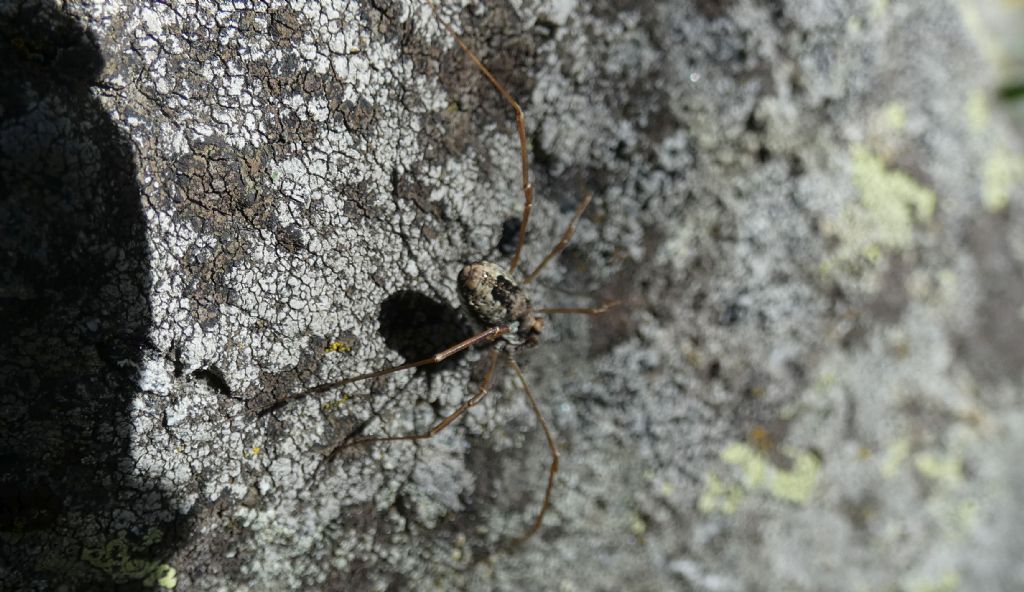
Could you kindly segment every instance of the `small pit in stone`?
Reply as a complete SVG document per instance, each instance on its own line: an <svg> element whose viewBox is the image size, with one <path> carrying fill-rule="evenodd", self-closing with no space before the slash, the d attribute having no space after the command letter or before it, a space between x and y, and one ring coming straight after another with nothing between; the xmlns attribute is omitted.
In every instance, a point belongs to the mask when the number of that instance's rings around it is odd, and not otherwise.
<svg viewBox="0 0 1024 592"><path fill-rule="evenodd" d="M497 247L498 251L503 255L510 256L514 253L518 243L518 236L521 225L521 219L518 217L510 217L505 219L502 225L502 232Z"/></svg>

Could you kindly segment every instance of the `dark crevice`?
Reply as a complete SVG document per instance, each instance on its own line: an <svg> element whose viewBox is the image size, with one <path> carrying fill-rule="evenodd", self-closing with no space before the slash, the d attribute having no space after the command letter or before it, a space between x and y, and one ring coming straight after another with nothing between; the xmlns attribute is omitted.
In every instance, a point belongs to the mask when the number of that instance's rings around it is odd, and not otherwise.
<svg viewBox="0 0 1024 592"><path fill-rule="evenodd" d="M213 390L219 394L227 396L232 396L232 391L225 378L223 372L219 370L215 365L210 367L198 369L191 373L193 377L203 381Z"/></svg>

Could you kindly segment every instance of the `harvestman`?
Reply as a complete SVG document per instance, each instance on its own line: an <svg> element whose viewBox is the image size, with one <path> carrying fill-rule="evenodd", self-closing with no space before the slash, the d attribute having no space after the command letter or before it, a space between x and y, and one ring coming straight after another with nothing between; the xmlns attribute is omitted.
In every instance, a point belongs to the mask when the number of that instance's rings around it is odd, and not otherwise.
<svg viewBox="0 0 1024 592"><path fill-rule="evenodd" d="M483 342L492 346L486 371L476 394L426 432L407 435L345 439L327 448L327 459L332 459L343 449L356 445L380 442L429 439L451 424L468 410L480 403L488 392L500 354L516 375L545 436L552 457L542 506L530 530L517 539L517 543L527 540L539 530L550 503L552 490L559 463L559 453L552 434L520 367L512 355L519 351L537 345L544 323L540 315L561 314L601 314L619 302L610 302L594 308L533 308L523 289L535 279L545 266L564 250L574 233L576 225L591 201L591 196L587 194L577 208L561 239L536 267L518 283L514 278L526 237L526 232L533 202L533 187L530 182L525 119L521 108L509 92L441 16L434 0L426 0L438 21L454 39L466 55L514 111L519 136L524 203L516 247L507 271L490 261L478 261L464 266L458 277L458 293L462 304L472 318L485 328L481 332L425 359L323 384L281 397L258 409L257 413L262 415L288 402L323 393L347 384L384 376L395 372L438 363L456 354Z"/></svg>

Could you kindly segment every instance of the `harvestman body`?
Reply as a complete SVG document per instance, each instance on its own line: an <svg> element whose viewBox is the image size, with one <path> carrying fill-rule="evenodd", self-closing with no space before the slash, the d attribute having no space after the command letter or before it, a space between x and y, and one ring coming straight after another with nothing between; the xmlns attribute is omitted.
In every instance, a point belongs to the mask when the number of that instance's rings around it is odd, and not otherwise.
<svg viewBox="0 0 1024 592"><path fill-rule="evenodd" d="M425 359L316 386L275 400L257 410L260 415L270 412L288 402L323 393L344 385L387 375L395 372L438 363L477 344L486 343L492 345L486 372L475 395L426 432L396 436L347 438L328 447L326 456L332 460L342 449L361 444L406 440L419 440L431 438L481 401L487 393L500 356L512 368L544 433L552 458L543 502L531 528L515 542L523 542L538 531L550 503L552 490L559 463L559 454L553 436L513 354L520 350L537 345L544 325L543 316L553 314L600 314L619 303L613 301L595 308L533 308L524 288L534 280L544 267L566 247L574 232L575 227L591 200L591 195L585 196L577 208L562 238L534 270L521 281L514 279L524 244L533 200L533 188L529 178L529 165L524 115L520 107L505 87L468 47L448 23L442 20L434 0L426 0L438 21L514 111L519 135L524 203L516 248L507 271L497 264L487 261L474 262L463 267L458 276L458 293L464 308L483 329L475 335Z"/></svg>

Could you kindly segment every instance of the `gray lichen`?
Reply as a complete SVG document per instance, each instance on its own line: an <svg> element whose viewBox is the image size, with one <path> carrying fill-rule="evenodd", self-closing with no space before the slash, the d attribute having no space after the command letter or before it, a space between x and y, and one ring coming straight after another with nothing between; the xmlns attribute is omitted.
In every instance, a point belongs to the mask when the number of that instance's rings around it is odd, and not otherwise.
<svg viewBox="0 0 1024 592"><path fill-rule="evenodd" d="M536 306L583 306L616 299L626 304L600 317L554 316L539 347L520 356L564 453L553 505L538 536L516 549L503 544L528 529L543 494L548 448L516 384L505 371L484 403L433 440L348 448L331 463L321 451L347 436L421 432L471 395L484 370L476 350L442 366L352 385L257 416L251 411L283 394L427 355L464 337L454 277L465 262L501 258L502 225L521 211L518 147L511 111L420 2L299 2L34 4L2 7L11 87L3 98L0 173L14 199L3 207L4 314L15 338L4 345L6 482L14 483L0 537L11 563L0 583L21 588L113 584L187 589L756 590L1007 590L1024 586L1019 488L1024 378L1024 160L1021 143L990 96L999 79L984 31L994 8L983 0L882 2L461 2L441 10L525 107L537 197L525 259L534 266L560 236L584 192L595 197L568 250L530 286Z"/></svg>

